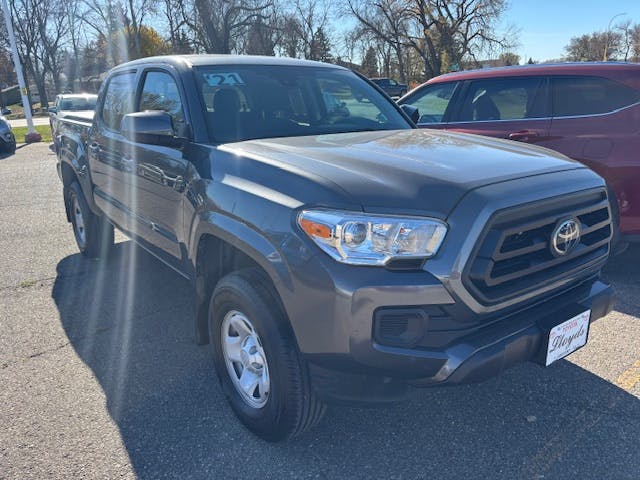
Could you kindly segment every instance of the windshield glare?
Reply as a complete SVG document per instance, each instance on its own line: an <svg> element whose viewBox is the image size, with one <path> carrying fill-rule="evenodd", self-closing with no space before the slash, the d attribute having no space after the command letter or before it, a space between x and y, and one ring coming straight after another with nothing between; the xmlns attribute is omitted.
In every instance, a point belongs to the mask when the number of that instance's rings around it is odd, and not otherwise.
<svg viewBox="0 0 640 480"><path fill-rule="evenodd" d="M352 72L336 68L284 66L245 65L241 66L221 65L196 68L196 75L206 114L206 120L210 138L216 143L222 143L254 139L365 131L405 129L412 128L388 99Z"/></svg>

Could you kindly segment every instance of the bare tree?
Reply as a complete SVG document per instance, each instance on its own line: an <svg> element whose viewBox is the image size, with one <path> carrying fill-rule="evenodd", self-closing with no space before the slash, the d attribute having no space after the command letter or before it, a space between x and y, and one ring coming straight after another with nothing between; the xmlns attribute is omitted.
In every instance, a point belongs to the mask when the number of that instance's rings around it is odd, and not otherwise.
<svg viewBox="0 0 640 480"><path fill-rule="evenodd" d="M640 24L633 25L631 21L629 20L623 22L616 26L616 30L620 36L620 60L638 62L640 59Z"/></svg>
<svg viewBox="0 0 640 480"><path fill-rule="evenodd" d="M377 40L377 50L382 59L382 65L385 75L389 76L391 61L390 54L392 51L398 64L398 73L401 81L406 83L406 69L404 63L405 49L409 42L408 34L410 22L413 18L410 1L405 0L348 0L346 5L349 11L360 23L360 38L368 38L372 40Z"/></svg>
<svg viewBox="0 0 640 480"><path fill-rule="evenodd" d="M275 38L275 30L273 26L265 22L259 17L254 23L249 26L247 36L244 53L252 55L263 55L274 56L276 43Z"/></svg>
<svg viewBox="0 0 640 480"><path fill-rule="evenodd" d="M294 30L301 42L301 51L303 58L307 59L320 60L324 55L319 54L319 49L325 50L320 44L325 42L329 19L329 8L327 3L322 0L294 0L292 12L296 22L292 22Z"/></svg>
<svg viewBox="0 0 640 480"><path fill-rule="evenodd" d="M197 42L203 50L209 53L231 53L238 48L237 41L245 35L248 27L258 19L267 20L270 16L270 8L274 6L271 0L260 1L256 0L194 0L192 10L185 4L185 21L189 27L195 34Z"/></svg>
<svg viewBox="0 0 640 480"><path fill-rule="evenodd" d="M640 24L637 24L631 28L631 56L628 60L635 62L640 62Z"/></svg>
<svg viewBox="0 0 640 480"><path fill-rule="evenodd" d="M506 49L513 46L513 33L498 33L496 25L506 8L506 0L411 0L410 8L415 19L413 35L409 35L409 43L424 61L425 73L429 76L435 76L447 71L454 65L460 66L467 59L477 64L477 55L497 49Z"/></svg>
<svg viewBox="0 0 640 480"><path fill-rule="evenodd" d="M616 60L621 51L622 35L615 30L610 32L593 32L593 33L571 38L570 43L564 48L567 54L566 59L572 61L599 61L603 59L603 55L608 60Z"/></svg>
<svg viewBox="0 0 640 480"><path fill-rule="evenodd" d="M10 7L20 60L25 69L27 74L32 78L36 85L41 103L47 103L47 96L45 78L47 71L47 66L43 60L45 55L41 38L41 31L38 19L42 16L42 10L46 8L46 0L16 0L10 3ZM31 98L31 91L29 95Z"/></svg>
<svg viewBox="0 0 640 480"><path fill-rule="evenodd" d="M477 62L477 56L499 50L504 50L514 45L515 34L512 30L502 33L498 32L497 24L506 9L506 0L347 0L348 9L364 28L383 41L394 51L401 79L406 81L406 70L407 48L414 50L422 60L424 67L424 75L432 77L447 71L456 66L461 67L464 63Z"/></svg>
<svg viewBox="0 0 640 480"><path fill-rule="evenodd" d="M55 91L61 91L61 76L63 68L63 60L66 54L65 50L69 25L67 18L68 12L68 6L66 1L60 0L48 0L38 4L38 8L30 13L36 18L42 50L42 60L46 69L51 75L54 85ZM42 101L46 105L46 99Z"/></svg>
<svg viewBox="0 0 640 480"><path fill-rule="evenodd" d="M520 56L514 53L510 52L504 52L500 54L499 59L499 65L504 66L520 65Z"/></svg>
<svg viewBox="0 0 640 480"><path fill-rule="evenodd" d="M299 21L295 15L288 13L278 15L274 22L276 34L275 41L275 50L281 55L292 58L297 58L303 55L303 42L299 33L300 29Z"/></svg>
<svg viewBox="0 0 640 480"><path fill-rule="evenodd" d="M152 0L127 0L125 8L125 17L123 20L128 36L131 39L133 47L132 58L138 58L142 55L141 42L141 27L144 25L145 17L156 12L156 2Z"/></svg>
<svg viewBox="0 0 640 480"><path fill-rule="evenodd" d="M162 12L167 23L168 33L168 39L173 53L181 54L194 52L194 36L188 26L186 19L188 17L186 13L188 5L187 4L188 0L164 0Z"/></svg>

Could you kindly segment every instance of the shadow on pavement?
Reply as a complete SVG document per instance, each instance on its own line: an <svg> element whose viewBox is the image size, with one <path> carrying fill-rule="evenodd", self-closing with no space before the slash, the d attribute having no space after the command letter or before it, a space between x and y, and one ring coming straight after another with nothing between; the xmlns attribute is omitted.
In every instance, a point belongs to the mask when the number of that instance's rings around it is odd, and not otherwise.
<svg viewBox="0 0 640 480"><path fill-rule="evenodd" d="M105 262L86 260L76 254L60 260L52 293L64 328L76 352L91 369L106 394L108 410L119 430L138 478L296 478L547 478L637 478L640 466L637 449L640 444L640 400L565 360L548 369L525 364L481 385L417 391L406 402L383 409L331 408L321 426L288 443L273 445L258 440L241 427L228 408L214 376L208 347L197 347L193 340L190 284L130 242L117 244L113 255Z"/></svg>

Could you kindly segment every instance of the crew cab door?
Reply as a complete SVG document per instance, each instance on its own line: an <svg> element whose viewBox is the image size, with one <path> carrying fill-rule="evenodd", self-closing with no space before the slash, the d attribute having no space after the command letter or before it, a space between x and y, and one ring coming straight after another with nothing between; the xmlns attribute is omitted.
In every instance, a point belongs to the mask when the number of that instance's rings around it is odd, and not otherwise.
<svg viewBox="0 0 640 480"><path fill-rule="evenodd" d="M544 77L510 77L472 80L464 82L449 123L445 128L457 131L506 139L547 146L550 139L549 134L551 122L550 115L550 104L548 90L548 80Z"/></svg>
<svg viewBox="0 0 640 480"><path fill-rule="evenodd" d="M140 236L153 246L179 260L183 257L180 245L182 239L183 211L183 196L185 191L188 166L188 162L183 155L183 146L164 146L135 142L131 142L133 168L128 179L129 187L136 192L136 204L131 209L138 220L148 227L140 231ZM183 96L176 78L168 71L156 67L142 72L139 98L137 99L136 111L164 111L171 114L175 135L179 137L185 137L187 129L185 119Z"/></svg>
<svg viewBox="0 0 640 480"><path fill-rule="evenodd" d="M131 189L128 179L133 173L133 151L130 144L121 133L120 122L125 115L134 111L134 104L137 85L137 70L117 72L109 78L97 110L88 147L91 175L94 186L94 198L96 203L106 214L109 219L122 229L135 234L140 227L132 214L132 208L135 203L135 190Z"/></svg>
<svg viewBox="0 0 640 480"><path fill-rule="evenodd" d="M122 119L126 114L146 110L164 110L171 114L177 130L184 129L184 117L181 98L176 82L169 73L152 69L141 72L132 71L113 74L107 84L102 105L97 113L92 140L89 145L89 155L96 203L118 227L142 241L144 245L174 267L180 268L183 258L179 239L182 235L182 194L185 188L185 172L187 163L180 148L138 143L125 138L120 127Z"/></svg>

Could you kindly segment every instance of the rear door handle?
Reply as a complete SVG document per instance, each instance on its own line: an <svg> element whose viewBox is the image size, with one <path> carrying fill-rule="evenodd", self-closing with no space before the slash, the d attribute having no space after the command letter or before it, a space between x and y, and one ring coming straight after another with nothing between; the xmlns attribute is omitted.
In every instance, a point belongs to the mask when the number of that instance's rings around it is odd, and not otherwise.
<svg viewBox="0 0 640 480"><path fill-rule="evenodd" d="M507 135L510 140L521 141L527 142L540 136L537 131L529 130L520 130L522 131L512 132Z"/></svg>

